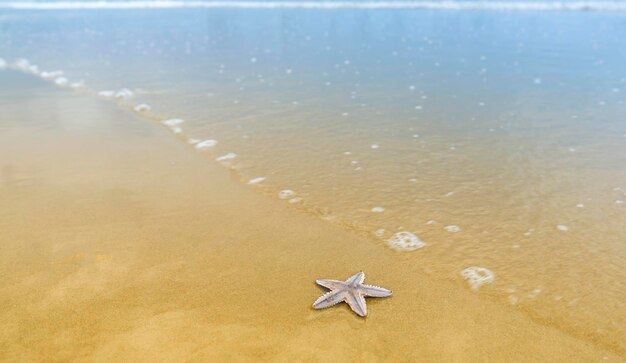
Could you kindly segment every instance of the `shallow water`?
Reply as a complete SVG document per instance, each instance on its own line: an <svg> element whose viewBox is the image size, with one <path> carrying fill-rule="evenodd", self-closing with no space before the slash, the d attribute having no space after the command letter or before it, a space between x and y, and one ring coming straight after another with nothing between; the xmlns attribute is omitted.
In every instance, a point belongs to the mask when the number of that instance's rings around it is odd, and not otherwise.
<svg viewBox="0 0 626 363"><path fill-rule="evenodd" d="M487 11L259 9L176 9L117 11L0 11L0 56L11 64L24 57L44 71L62 70L69 82L84 81L82 92L98 97L96 92L128 88L134 95L117 101L123 107L152 106L139 115L153 121L177 118L184 120L176 137L218 141L199 145L209 161L234 152L223 162L243 184L255 179L250 187L278 198L286 196L285 203L377 241L381 251L392 247L386 242L397 232L410 231L425 243L424 247L398 252L396 257L445 280L457 282L460 289L470 289L461 273L472 265L489 269L496 277L476 290L477 294L523 311L533 318L620 354L626 353L626 246L626 121L626 12L509 12Z"/></svg>

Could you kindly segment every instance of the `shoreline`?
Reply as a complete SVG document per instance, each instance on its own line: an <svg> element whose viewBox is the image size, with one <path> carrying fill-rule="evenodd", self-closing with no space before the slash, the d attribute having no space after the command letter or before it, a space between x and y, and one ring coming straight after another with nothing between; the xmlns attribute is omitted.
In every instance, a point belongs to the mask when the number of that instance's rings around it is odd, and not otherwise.
<svg viewBox="0 0 626 363"><path fill-rule="evenodd" d="M16 104L1 106L20 119L37 121L0 135L4 169L0 200L6 207L0 220L6 252L0 257L2 275L9 276L0 287L0 299L8 308L0 319L4 328L0 344L7 360L81 359L86 360L133 358L149 360L168 357L174 360L215 358L240 360L253 358L283 360L305 357L312 360L340 356L346 359L374 360L412 357L421 361L476 360L505 361L563 359L576 362L607 358L619 361L620 357L555 328L536 323L521 312L486 299L412 266L407 258L324 221L292 210L280 202L236 182L215 163L206 163L206 159L160 129L90 96L66 93L42 81L33 83L39 96L19 100ZM344 279L358 270L365 270L368 282L389 287L395 292L391 299L370 301L370 317L360 321L344 306L316 312L309 306L323 291L315 287L314 280L321 277ZM47 130L50 117L56 121L57 129ZM28 115L10 111L26 108L33 110Z"/></svg>

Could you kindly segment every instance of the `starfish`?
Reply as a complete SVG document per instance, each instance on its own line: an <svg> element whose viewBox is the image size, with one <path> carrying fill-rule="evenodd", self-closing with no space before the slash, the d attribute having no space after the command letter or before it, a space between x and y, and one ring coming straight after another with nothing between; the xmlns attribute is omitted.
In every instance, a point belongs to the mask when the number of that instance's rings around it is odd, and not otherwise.
<svg viewBox="0 0 626 363"><path fill-rule="evenodd" d="M365 317L367 314L367 308L364 296L375 297L387 297L392 295L391 290L376 286L363 284L365 277L364 272L360 272L343 281L326 279L317 279L316 283L331 290L316 300L312 307L316 309L321 309L329 307L345 301L358 316Z"/></svg>

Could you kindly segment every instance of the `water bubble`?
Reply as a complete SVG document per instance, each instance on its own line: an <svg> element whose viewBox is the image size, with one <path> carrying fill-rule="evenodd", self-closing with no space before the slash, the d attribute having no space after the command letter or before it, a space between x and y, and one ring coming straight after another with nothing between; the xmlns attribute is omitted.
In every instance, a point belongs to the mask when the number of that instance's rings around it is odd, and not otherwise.
<svg viewBox="0 0 626 363"><path fill-rule="evenodd" d="M54 83L60 86L66 85L69 81L67 78L63 77L59 77L54 80Z"/></svg>
<svg viewBox="0 0 626 363"><path fill-rule="evenodd" d="M183 123L185 121L181 119L173 118L175 119L171 119L163 120L162 123L163 124L170 127L177 126Z"/></svg>
<svg viewBox="0 0 626 363"><path fill-rule="evenodd" d="M221 162L229 161L232 160L237 157L237 154L233 152L230 152L226 154L218 157L217 156L216 161Z"/></svg>
<svg viewBox="0 0 626 363"><path fill-rule="evenodd" d="M201 141L195 144L195 148L200 150L201 149L205 149L213 147L218 143L217 140L211 139L206 139L208 140Z"/></svg>
<svg viewBox="0 0 626 363"><path fill-rule="evenodd" d="M121 89L115 93L114 97L119 99L123 99L132 97L134 94L132 91L126 88L123 88Z"/></svg>
<svg viewBox="0 0 626 363"><path fill-rule="evenodd" d="M289 189L284 189L286 190L281 190L278 194L279 198L282 199L287 199L295 195L295 193L294 191Z"/></svg>
<svg viewBox="0 0 626 363"><path fill-rule="evenodd" d="M456 225L447 225L449 226L445 226L444 229L449 232L454 233L458 232L462 230L460 226Z"/></svg>
<svg viewBox="0 0 626 363"><path fill-rule="evenodd" d="M70 87L74 89L83 88L84 86L84 81L80 80L81 81L71 83L70 86Z"/></svg>
<svg viewBox="0 0 626 363"><path fill-rule="evenodd" d="M27 71L31 64L29 63L31 62L26 59L20 58L22 59L17 59L14 64L15 67L21 70L26 71Z"/></svg>
<svg viewBox="0 0 626 363"><path fill-rule="evenodd" d="M56 71L42 71L40 74L41 77L45 79L51 79L53 78L62 76L64 73L63 71L58 70Z"/></svg>
<svg viewBox="0 0 626 363"><path fill-rule="evenodd" d="M388 244L394 249L400 251L413 251L425 247L426 243L419 239L419 237L412 233L407 231L402 231L394 234L391 238L387 240Z"/></svg>
<svg viewBox="0 0 626 363"><path fill-rule="evenodd" d="M99 92L98 91L98 96L107 98L111 98L114 97L115 93L114 91L108 90L104 90Z"/></svg>
<svg viewBox="0 0 626 363"><path fill-rule="evenodd" d="M466 280L467 280L472 289L476 291L484 284L492 283L494 281L495 275L492 271L486 268L477 266L473 266L468 268L467 268L461 272L461 276Z"/></svg>
<svg viewBox="0 0 626 363"><path fill-rule="evenodd" d="M135 112L142 112L149 111L151 108L152 107L144 103L143 103L141 104L136 105L133 109Z"/></svg>
<svg viewBox="0 0 626 363"><path fill-rule="evenodd" d="M264 177L258 177L251 179L247 183L253 185L258 184L262 182L267 179Z"/></svg>

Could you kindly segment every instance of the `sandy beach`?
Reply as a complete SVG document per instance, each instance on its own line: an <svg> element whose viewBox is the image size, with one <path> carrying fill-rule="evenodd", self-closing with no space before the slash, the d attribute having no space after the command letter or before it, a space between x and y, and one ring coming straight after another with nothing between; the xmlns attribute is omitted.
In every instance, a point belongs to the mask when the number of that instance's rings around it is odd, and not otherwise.
<svg viewBox="0 0 626 363"><path fill-rule="evenodd" d="M196 151L156 123L137 118L132 113L91 96L62 90L28 75L6 71L0 76L19 87L0 90L0 323L0 361L143 361L147 362L218 361L335 361L558 362L622 361L620 346L600 345L582 331L565 331L505 304L497 303L432 272L404 255L295 209L240 182L205 153ZM395 296L385 299L368 299L370 313L365 320L354 315L345 304L317 312L310 304L325 291L314 284L316 277L344 279L358 271L366 272L367 282L391 288Z"/></svg>

